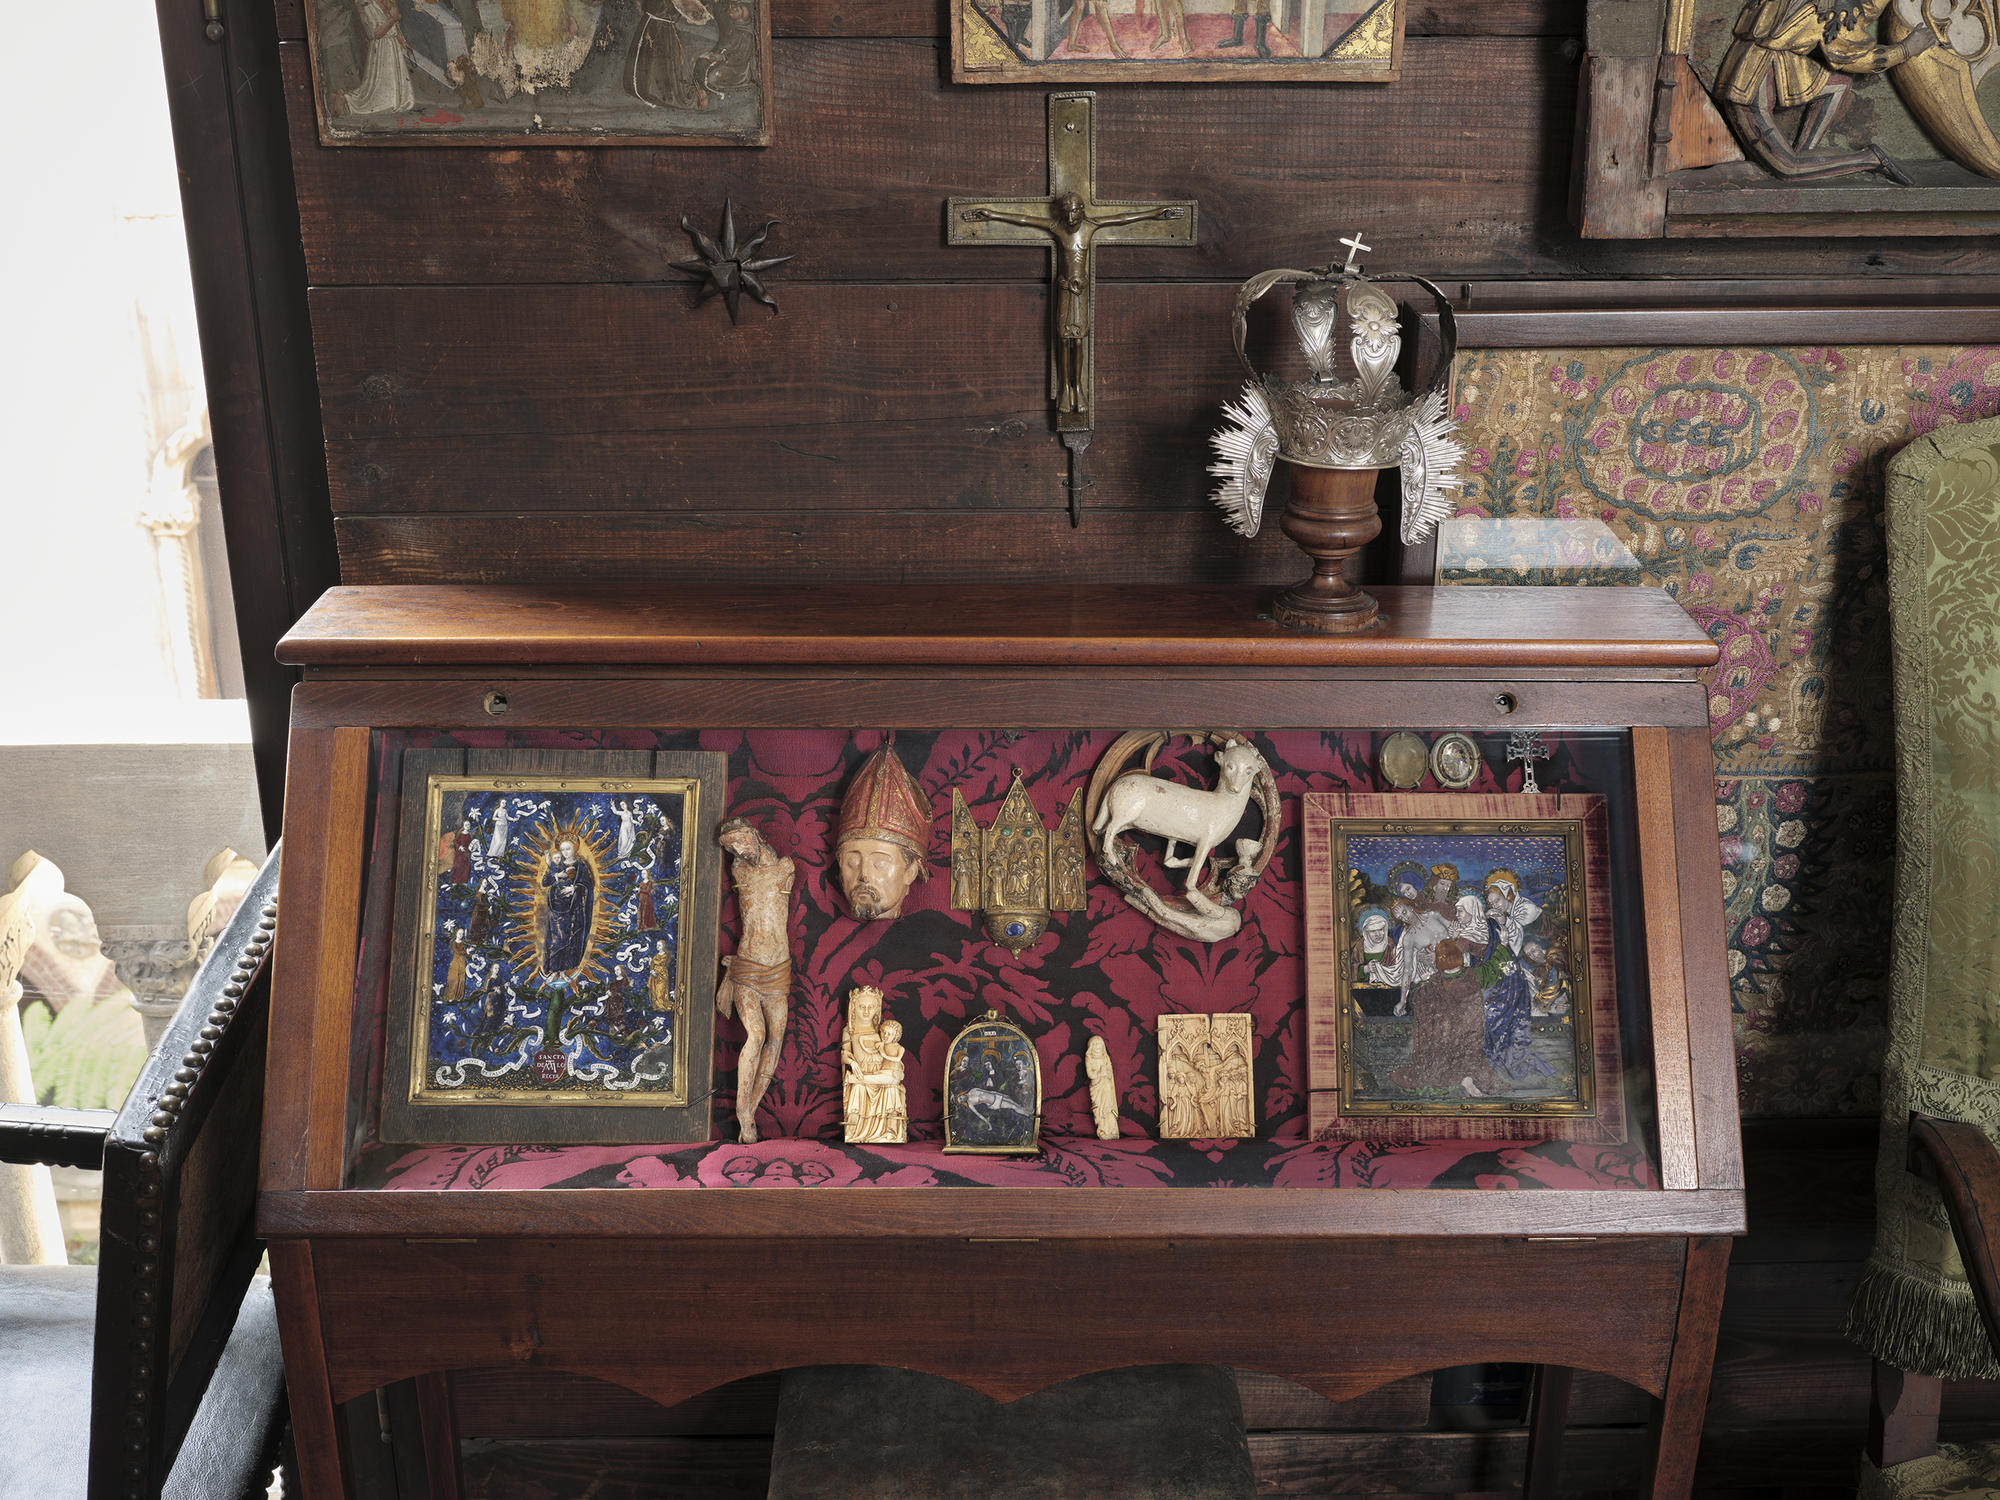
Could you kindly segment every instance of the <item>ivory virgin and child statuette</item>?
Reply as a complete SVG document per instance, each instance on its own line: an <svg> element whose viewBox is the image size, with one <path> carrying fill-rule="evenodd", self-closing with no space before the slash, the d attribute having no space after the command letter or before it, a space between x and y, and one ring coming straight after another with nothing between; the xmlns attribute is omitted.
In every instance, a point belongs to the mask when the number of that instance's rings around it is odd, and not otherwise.
<svg viewBox="0 0 2000 1500"><path fill-rule="evenodd" d="M905 1049L900 1045L901 1027L894 1019L884 1019L882 991L869 986L850 991L847 1022L841 1045L845 1142L863 1144L904 1143L907 1139L907 1098L905 1084Z"/></svg>

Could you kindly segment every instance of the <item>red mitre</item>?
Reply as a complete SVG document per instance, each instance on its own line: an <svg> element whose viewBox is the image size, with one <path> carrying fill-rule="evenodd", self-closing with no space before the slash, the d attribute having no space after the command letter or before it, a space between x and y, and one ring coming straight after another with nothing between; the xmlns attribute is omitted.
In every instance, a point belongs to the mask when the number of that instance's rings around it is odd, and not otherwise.
<svg viewBox="0 0 2000 1500"><path fill-rule="evenodd" d="M870 755L854 776L843 797L836 837L836 847L856 837L882 839L908 849L921 860L927 859L932 826L930 801L887 744Z"/></svg>

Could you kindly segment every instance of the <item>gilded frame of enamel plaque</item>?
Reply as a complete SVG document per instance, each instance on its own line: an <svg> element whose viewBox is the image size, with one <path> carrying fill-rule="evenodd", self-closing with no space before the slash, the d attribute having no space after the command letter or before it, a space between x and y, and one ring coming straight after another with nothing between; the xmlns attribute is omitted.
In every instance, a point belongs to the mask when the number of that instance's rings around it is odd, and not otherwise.
<svg viewBox="0 0 2000 1500"><path fill-rule="evenodd" d="M642 772L619 752L559 752L559 770L540 752L481 752L413 750L406 752L380 1137L394 1142L601 1142L707 1140L721 863L714 839L726 782L726 757L716 754L641 753Z"/></svg>
<svg viewBox="0 0 2000 1500"><path fill-rule="evenodd" d="M1400 75L1405 13L1404 0L1079 0L1065 12L1054 0L951 0L952 79L957 83L1224 82L1394 82Z"/></svg>

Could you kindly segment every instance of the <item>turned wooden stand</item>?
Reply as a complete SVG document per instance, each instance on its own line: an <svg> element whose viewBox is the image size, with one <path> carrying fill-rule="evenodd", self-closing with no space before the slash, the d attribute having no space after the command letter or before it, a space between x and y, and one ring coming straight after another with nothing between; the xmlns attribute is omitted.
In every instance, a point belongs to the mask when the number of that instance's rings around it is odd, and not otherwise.
<svg viewBox="0 0 2000 1500"><path fill-rule="evenodd" d="M457 1495L448 1371L552 1369L596 1376L670 1404L739 1377L806 1364L886 1364L942 1375L1004 1399L1102 1368L1198 1362L1273 1372L1340 1400L1442 1365L1508 1360L1545 1366L1531 1432L1527 1495L1553 1493L1569 1367L1610 1373L1657 1397L1650 1494L1685 1497L1692 1483L1730 1242L1745 1218L1704 669L1716 647L1659 589L1384 589L1381 627L1364 635L1301 636L1258 620L1255 590L1008 587L758 594L446 587L334 589L307 614L280 651L306 671L293 703L258 1224L271 1248L305 1500L334 1500L349 1491L338 1406L383 1384L419 1376L436 1497ZM1642 898L1615 936L1643 973L1649 1025L1631 1037L1629 1068L1652 1080L1646 1146L1658 1187L1629 1189L935 1186L834 1190L612 1188L395 1191L358 1186L354 1145L373 1116L380 1043L357 1001L357 958L377 731L841 726L1100 728L1194 723L1255 729L1608 729L1624 744ZM1305 496L1362 489L1372 475L1305 476Z"/></svg>
<svg viewBox="0 0 2000 1500"><path fill-rule="evenodd" d="M1317 634L1344 634L1368 629L1379 617L1378 601L1344 577L1343 566L1382 530L1374 495L1378 470L1319 468L1287 463L1291 473L1291 494L1279 524L1286 535L1315 561L1312 576L1280 593L1272 606L1275 620L1289 630Z"/></svg>

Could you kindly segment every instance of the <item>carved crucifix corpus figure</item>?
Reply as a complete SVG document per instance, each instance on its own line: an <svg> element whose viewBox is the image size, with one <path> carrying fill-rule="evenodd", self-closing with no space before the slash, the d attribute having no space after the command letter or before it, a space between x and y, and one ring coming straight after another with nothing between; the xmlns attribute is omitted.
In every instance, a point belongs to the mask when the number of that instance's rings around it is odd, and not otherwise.
<svg viewBox="0 0 2000 1500"><path fill-rule="evenodd" d="M950 244L1046 244L1051 252L1051 324L1050 397L1055 407L1055 427L1071 454L1070 501L1072 524L1079 522L1081 492L1088 487L1081 464L1094 426L1093 400L1096 250L1102 246L1124 244L1191 246L1195 241L1197 204L1193 201L1110 201L1097 198L1094 150L1094 92L1084 91L1049 95L1048 194L1042 198L950 199L947 212L947 231Z"/></svg>
<svg viewBox="0 0 2000 1500"><path fill-rule="evenodd" d="M725 971L714 998L721 1015L737 1015L745 1026L746 1038L739 1056L736 1107L742 1143L756 1142L755 1112L774 1077L786 1030L792 969L789 941L790 905L795 876L794 860L777 854L756 829L742 819L730 819L719 826L716 841L733 856L732 877L738 899L741 930L736 953L722 958Z"/></svg>
<svg viewBox="0 0 2000 1500"><path fill-rule="evenodd" d="M961 210L966 222L990 221L1031 228L1050 235L1055 253L1052 287L1056 344L1055 397L1060 414L1084 414L1090 410L1084 387L1084 359L1093 324L1091 298L1094 289L1093 244L1103 229L1152 220L1174 220L1182 213L1180 205L1164 204L1113 214L1090 212L1079 193L1067 192L1051 199L1045 212L1018 213L995 207L979 206Z"/></svg>

